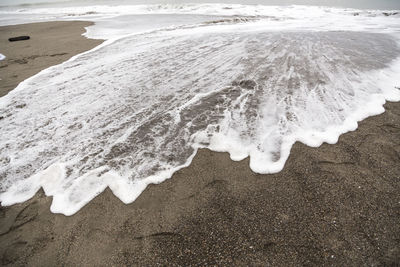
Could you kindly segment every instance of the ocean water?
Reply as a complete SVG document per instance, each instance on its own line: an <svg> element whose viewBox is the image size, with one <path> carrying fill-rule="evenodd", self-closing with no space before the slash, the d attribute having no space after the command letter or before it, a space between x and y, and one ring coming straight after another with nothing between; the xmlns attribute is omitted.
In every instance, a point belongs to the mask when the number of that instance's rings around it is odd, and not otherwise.
<svg viewBox="0 0 400 267"><path fill-rule="evenodd" d="M0 6L35 6L39 5L44 6L78 6L109 5L122 5L155 4L177 4L200 3L221 3L233 4L256 5L303 5L308 5L338 7L349 8L372 9L400 9L400 2L397 0L324 0L222 0L192 0L188 1L184 0L1 0Z"/></svg>
<svg viewBox="0 0 400 267"><path fill-rule="evenodd" d="M369 116L384 112L383 105L386 100L400 101L400 14L395 10L360 9L293 5L283 6L203 3L187 4L182 3L129 5L120 1L113 5L93 5L91 1L80 7L70 3L55 7L45 4L4 7L0 9L0 25L53 20L88 20L97 22L84 33L88 38L104 38L106 42L92 50L76 56L66 62L45 70L21 83L16 89L0 99L0 134L4 137L0 141L0 200L3 206L28 200L42 187L47 195L53 196L51 211L71 216L107 187L124 203L131 203L151 183L159 183L171 177L175 171L189 165L199 148L229 152L233 161L250 157L250 168L257 173L272 173L281 171L296 140L315 148L324 142L335 144L340 134L357 129L357 122Z"/></svg>

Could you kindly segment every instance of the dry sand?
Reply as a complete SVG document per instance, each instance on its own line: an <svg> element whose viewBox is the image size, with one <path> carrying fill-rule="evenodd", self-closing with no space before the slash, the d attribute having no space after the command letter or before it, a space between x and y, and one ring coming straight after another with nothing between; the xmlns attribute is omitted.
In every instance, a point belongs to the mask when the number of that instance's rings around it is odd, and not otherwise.
<svg viewBox="0 0 400 267"><path fill-rule="evenodd" d="M295 144L283 171L273 175L259 175L250 171L248 159L238 162L232 162L227 153L216 153L206 150L199 151L190 167L180 170L170 179L159 185L150 185L134 203L126 206L108 190L96 198L76 214L70 217L50 213L49 208L52 201L41 192L27 202L9 207L2 207L0 211L0 265L28 266L80 266L119 265L140 266L169 265L198 266L210 265L227 266L235 265L284 266L298 265L317 266L325 265L342 266L400 266L400 103L387 103L385 114L369 118L362 122L357 130L343 135L337 144L311 148L299 143ZM74 46L90 47L82 37L69 35ZM68 45L64 50L57 50L60 45L56 39L51 42L53 52L44 54L71 52ZM76 26L78 36L82 31L82 24L64 23L53 23L71 29ZM31 35L28 24L18 28ZM41 43L32 38L29 45L33 48ZM53 24L35 24L34 28L47 27ZM9 61L15 60L21 54L14 51L16 57L8 57ZM5 28L0 28L2 36L6 35ZM8 67L1 70L10 76ZM42 40L50 37L43 33ZM44 57L43 61L51 60L51 57ZM59 35L63 33L54 26ZM21 77L30 76L21 72Z"/></svg>

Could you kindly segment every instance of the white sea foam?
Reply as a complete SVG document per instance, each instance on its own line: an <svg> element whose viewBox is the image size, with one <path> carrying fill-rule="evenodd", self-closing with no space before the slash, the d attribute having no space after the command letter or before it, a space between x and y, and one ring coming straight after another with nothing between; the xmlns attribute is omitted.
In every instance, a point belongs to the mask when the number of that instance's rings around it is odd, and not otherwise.
<svg viewBox="0 0 400 267"><path fill-rule="evenodd" d="M106 5L84 6L35 8L34 6L21 9L0 9L0 25L4 25L57 20L84 20L95 21L96 25L88 29L87 37L98 39L110 39L145 30L156 29L165 26L176 26L184 24L196 23L203 19L201 16L226 17L245 17L258 18L268 22L269 28L277 30L292 29L327 30L363 30L384 32L398 29L398 23L400 16L400 12L396 10L387 11L377 10L362 10L347 8L348 9L329 7L305 6L273 6L230 4L153 4L151 5ZM153 22L149 22L147 16L140 22L138 15L171 15L167 17L152 16ZM185 19L184 15L188 15Z"/></svg>
<svg viewBox="0 0 400 267"><path fill-rule="evenodd" d="M299 141L311 146L337 142L339 135L357 128L357 122L369 116L382 113L385 100L399 101L400 65L398 41L399 18L357 16L345 10L315 8L312 16L301 15L306 7L290 7L276 18L254 16L254 7L240 6L240 17L225 17L221 19L199 16L195 22L185 18L176 19L179 23L159 23L168 27L158 31L147 27L145 33L136 34L142 30L127 31L129 22L121 34L110 22L97 24L91 34L109 36L110 40L93 50L74 57L65 63L49 68L23 82L5 97L0 98L0 135L8 137L0 139L0 200L3 205L9 205L29 199L42 187L47 195L53 196L51 211L71 215L108 187L125 203L131 203L151 183L159 183L170 177L176 170L189 165L199 147L229 152L233 160L240 160L250 155L250 169L260 173L278 172L283 168L294 142ZM194 5L192 9L184 9L181 13L197 12L209 8L220 10L218 15L237 15L238 11L219 6L205 5L200 8ZM173 9L156 9L142 6L135 9L164 13ZM334 16L339 22L331 26ZM136 19L128 16L125 21Z"/></svg>

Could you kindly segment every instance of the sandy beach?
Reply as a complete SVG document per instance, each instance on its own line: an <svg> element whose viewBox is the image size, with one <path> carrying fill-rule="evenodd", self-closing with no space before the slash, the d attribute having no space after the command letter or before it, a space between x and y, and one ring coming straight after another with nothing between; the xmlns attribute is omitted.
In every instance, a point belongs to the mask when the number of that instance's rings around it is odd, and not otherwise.
<svg viewBox="0 0 400 267"><path fill-rule="evenodd" d="M27 202L0 209L0 266L209 266L398 266L400 262L400 103L386 103L386 113L363 120L356 131L343 134L336 145L323 144L320 148L312 148L300 143L295 144L283 171L270 175L261 175L250 171L248 159L238 162L231 161L227 153L218 153L200 149L190 166L175 173L172 178L158 185L150 185L133 204L125 205L107 189L72 217L50 213L51 199L41 191ZM8 57L0 63L0 96L5 95L21 81L52 65L60 63L75 55L98 45L102 40L89 40L81 35L89 22L52 22L0 27L0 52ZM11 43L6 39L19 35L31 35L31 40Z"/></svg>
<svg viewBox="0 0 400 267"><path fill-rule="evenodd" d="M89 22L73 21L75 22L51 22L6 26L0 27L0 53L5 54L7 59L0 61L0 97L5 95L22 81L38 73L39 71L67 60L73 56L88 50L100 44L102 40L87 39L81 35L85 32L84 28L93 24ZM7 38L24 35L29 35L31 39L27 41L9 42Z"/></svg>

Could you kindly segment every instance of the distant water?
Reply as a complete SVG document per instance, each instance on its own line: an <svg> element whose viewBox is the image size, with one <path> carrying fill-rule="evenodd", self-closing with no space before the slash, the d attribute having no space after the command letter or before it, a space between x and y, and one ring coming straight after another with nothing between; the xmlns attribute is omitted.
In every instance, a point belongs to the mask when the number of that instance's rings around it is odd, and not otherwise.
<svg viewBox="0 0 400 267"><path fill-rule="evenodd" d="M81 5L101 5L105 4L118 5L152 4L176 4L199 3L223 3L251 5L313 5L320 6L343 7L366 9L400 9L400 0L193 0L189 1L177 0L1 0L0 6L32 5L74 5L72 6Z"/></svg>
<svg viewBox="0 0 400 267"><path fill-rule="evenodd" d="M97 1L78 6L64 3L60 6L36 5L0 9L0 25L15 24L26 22L60 20L89 20L97 23L87 29L86 37L108 39L105 43L62 64L52 67L25 81L0 101L0 200L5 206L29 199L42 187L47 195L53 196L52 211L71 215L108 187L125 203L133 202L148 184L162 182L179 169L189 165L198 148L229 152L233 161L250 157L250 168L257 173L272 173L282 170L295 141L299 141L311 146L320 146L324 141L333 145L341 134L357 128L357 122L369 116L381 113L386 100L400 101L400 69L400 14L394 10L386 11L331 7L246 5L240 4L206 4L104 5Z"/></svg>

